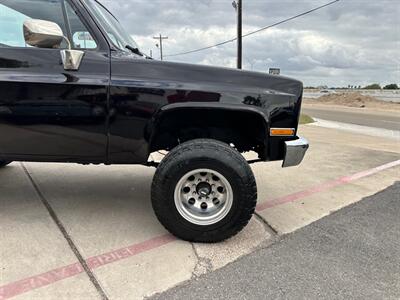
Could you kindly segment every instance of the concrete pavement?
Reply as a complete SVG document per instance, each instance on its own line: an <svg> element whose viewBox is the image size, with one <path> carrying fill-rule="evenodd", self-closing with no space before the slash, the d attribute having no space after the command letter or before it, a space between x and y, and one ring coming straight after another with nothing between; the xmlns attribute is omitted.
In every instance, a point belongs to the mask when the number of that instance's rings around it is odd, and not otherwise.
<svg viewBox="0 0 400 300"><path fill-rule="evenodd" d="M311 126L304 126L299 130L299 134L305 136L310 142L310 148L302 164L295 168L282 169L279 162L270 163L267 171L264 164L254 164L253 168L258 182L264 183L259 189L259 207L267 208L257 212L280 234L290 233L337 210L385 188L393 183L400 175L399 167L389 169L372 176L368 176L346 184L334 186L327 192L312 193L296 201L270 207L267 205L277 199L300 192L318 190L324 187L333 184L332 180L342 180L344 176L361 172L400 159L400 145L399 141L359 135L355 135L351 133Z"/></svg>
<svg viewBox="0 0 400 300"><path fill-rule="evenodd" d="M3 299L1 288L5 283L13 282L62 266L76 262L76 258L63 236L43 206L39 198L20 164L14 164L10 167L0 170L0 288L0 299ZM96 291L87 276L81 275L54 284L45 289L38 290L32 289L30 294L23 295L20 299L46 299L63 298L66 292L72 298L99 299Z"/></svg>
<svg viewBox="0 0 400 300"><path fill-rule="evenodd" d="M390 186L400 175L400 145L397 141L304 125L299 132L311 141L310 151L300 167L282 169L279 162L252 165L256 177L259 191L258 214L244 231L234 238L217 245L192 244L176 240L159 224L152 211L149 196L154 169L137 166L83 166L67 164L52 164L24 163L26 173L20 163L14 163L0 171L0 299L105 299L135 299L140 299L166 290L183 282L215 270L263 246L274 242L278 235L292 232L362 198ZM66 232L68 241L56 225L43 204L43 198L50 205ZM84 269L78 261L78 255L85 260L90 272ZM26 174L33 179L34 187Z"/></svg>

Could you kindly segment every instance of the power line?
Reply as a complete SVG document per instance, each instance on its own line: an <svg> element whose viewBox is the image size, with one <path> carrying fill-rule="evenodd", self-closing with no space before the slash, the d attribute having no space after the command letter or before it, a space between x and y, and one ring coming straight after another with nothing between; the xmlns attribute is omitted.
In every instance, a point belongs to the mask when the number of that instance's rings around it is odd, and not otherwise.
<svg viewBox="0 0 400 300"><path fill-rule="evenodd" d="M250 32L241 36L243 37L241 38L246 37L252 35L265 30L279 25L290 21L295 19L306 15L326 7L340 1L341 0L335 0L328 3L304 12L283 20L272 24L261 28L257 30ZM197 49L179 53L167 55L164 56L167 57L171 57L185 55L189 54L206 50L227 44L231 42L233 42L239 38L236 37L213 45L212 45Z"/></svg>

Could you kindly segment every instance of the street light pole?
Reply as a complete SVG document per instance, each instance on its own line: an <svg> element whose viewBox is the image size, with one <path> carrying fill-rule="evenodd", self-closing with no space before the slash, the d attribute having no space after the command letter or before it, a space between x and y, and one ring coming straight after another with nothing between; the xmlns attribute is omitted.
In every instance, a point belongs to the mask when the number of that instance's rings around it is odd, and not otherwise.
<svg viewBox="0 0 400 300"><path fill-rule="evenodd" d="M159 40L160 57L161 60L163 60L163 41L164 39L168 39L168 37L166 36L162 36L161 34L157 37L153 37L153 39Z"/></svg>

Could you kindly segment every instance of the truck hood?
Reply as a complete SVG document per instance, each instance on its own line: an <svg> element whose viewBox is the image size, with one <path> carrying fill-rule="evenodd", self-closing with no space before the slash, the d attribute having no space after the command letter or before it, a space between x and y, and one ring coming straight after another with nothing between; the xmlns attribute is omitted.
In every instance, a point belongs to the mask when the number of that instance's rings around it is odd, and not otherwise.
<svg viewBox="0 0 400 300"><path fill-rule="evenodd" d="M285 95L297 98L301 97L302 93L302 84L300 81L281 76L271 75L265 73L248 71L218 67L152 60L140 59L133 55L129 55L122 53L117 53L112 56L112 80L114 84L128 86L141 86L151 88L160 88L181 90L204 91L224 93L236 93L252 95L256 94Z"/></svg>

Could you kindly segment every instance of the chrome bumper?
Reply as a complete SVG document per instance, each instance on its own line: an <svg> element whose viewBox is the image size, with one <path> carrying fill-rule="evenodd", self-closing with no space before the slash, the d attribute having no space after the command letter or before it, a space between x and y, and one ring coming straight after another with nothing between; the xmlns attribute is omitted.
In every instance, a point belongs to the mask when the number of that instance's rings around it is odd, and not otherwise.
<svg viewBox="0 0 400 300"><path fill-rule="evenodd" d="M284 160L282 166L283 167L288 167L295 166L299 165L302 161L308 148L309 148L309 144L307 140L305 138L299 137L298 138L298 139L291 141L286 141L285 144L285 153Z"/></svg>

